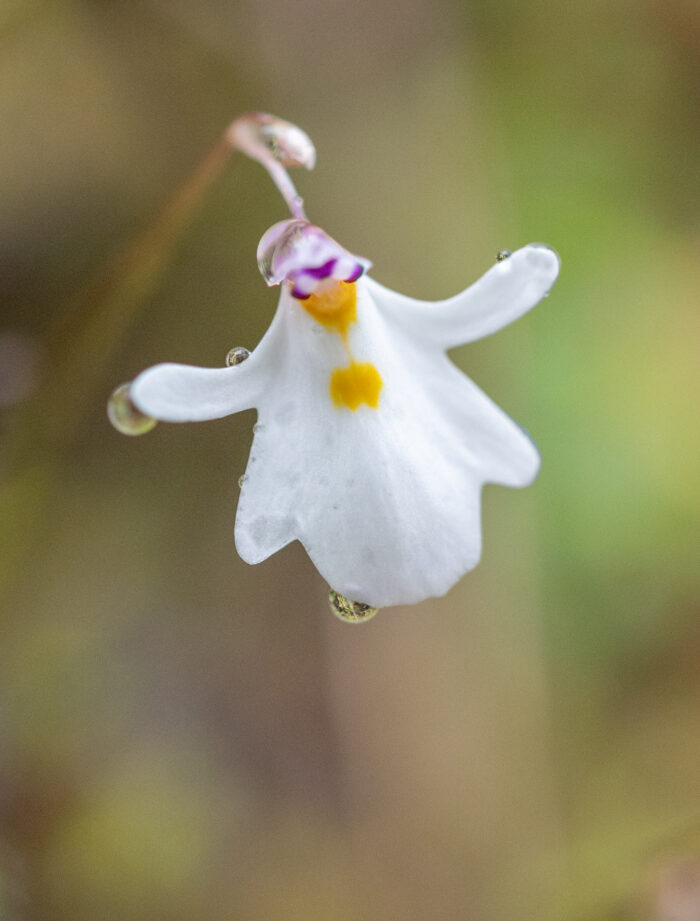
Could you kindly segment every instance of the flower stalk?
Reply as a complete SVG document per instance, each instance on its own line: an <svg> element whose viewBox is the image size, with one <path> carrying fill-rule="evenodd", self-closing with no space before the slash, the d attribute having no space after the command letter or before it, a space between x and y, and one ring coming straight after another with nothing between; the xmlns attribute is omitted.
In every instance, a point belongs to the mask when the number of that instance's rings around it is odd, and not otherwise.
<svg viewBox="0 0 700 921"><path fill-rule="evenodd" d="M245 154L259 163L265 168L282 195L293 217L302 220L306 220L303 202L296 189L287 171L287 167L304 167L310 170L314 168L316 160L316 152L312 142L306 133L293 124L265 113L245 113L237 119L227 129L225 136L231 147Z"/></svg>

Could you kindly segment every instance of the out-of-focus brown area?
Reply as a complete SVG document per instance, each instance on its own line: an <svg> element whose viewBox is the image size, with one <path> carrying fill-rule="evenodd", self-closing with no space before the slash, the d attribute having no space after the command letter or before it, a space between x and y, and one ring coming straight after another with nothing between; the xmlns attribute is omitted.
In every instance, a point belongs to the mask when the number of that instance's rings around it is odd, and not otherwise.
<svg viewBox="0 0 700 921"><path fill-rule="evenodd" d="M409 0L402 4L267 0L130 0L126 2L7 0L0 9L0 649L0 918L4 921L234 921L425 921L697 921L700 917L700 635L697 567L700 441L697 416L700 13L691 0L572 4ZM320 159L314 174L294 174L311 218L352 250L372 259L378 281L433 300L456 292L488 269L498 250L544 239L562 254L563 273L550 298L512 328L454 353L455 360L538 440L544 459L539 482L524 492L488 487L484 493L484 560L446 598L383 612L365 626L342 625L327 610L326 588L297 544L254 568L236 558L232 535L239 475L245 467L253 413L198 426L161 426L144 439L123 439L107 422L104 403L113 387L161 360L221 366L231 346L255 346L276 308L254 265L257 240L285 209L260 167L238 155L193 186L188 179L233 117L248 109L265 109L301 125L315 141Z"/></svg>

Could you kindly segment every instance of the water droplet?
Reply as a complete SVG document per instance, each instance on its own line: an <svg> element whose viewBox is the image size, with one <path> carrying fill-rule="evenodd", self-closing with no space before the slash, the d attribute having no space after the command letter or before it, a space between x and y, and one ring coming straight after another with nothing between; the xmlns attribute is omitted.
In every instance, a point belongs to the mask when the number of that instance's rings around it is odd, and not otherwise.
<svg viewBox="0 0 700 921"><path fill-rule="evenodd" d="M379 609L370 606L364 603L351 600L331 589L329 592L329 602L332 612L341 620L348 623L362 623L374 617L377 613Z"/></svg>
<svg viewBox="0 0 700 921"><path fill-rule="evenodd" d="M231 367L239 364L249 358L250 354L249 350L244 347L234 347L226 354L226 366Z"/></svg>
<svg viewBox="0 0 700 921"><path fill-rule="evenodd" d="M108 400L107 409L108 418L112 424L120 433L130 436L139 436L149 432L157 425L157 420L150 417L140 412L130 399L131 383L126 383L115 389Z"/></svg>
<svg viewBox="0 0 700 921"><path fill-rule="evenodd" d="M255 423L253 427L253 433L258 433L263 431L265 427L263 423Z"/></svg>
<svg viewBox="0 0 700 921"><path fill-rule="evenodd" d="M509 258L512 254L511 250L503 249L498 252L496 256L497 262L501 262Z"/></svg>
<svg viewBox="0 0 700 921"><path fill-rule="evenodd" d="M239 488L242 488L248 477L244 474L238 477L238 484Z"/></svg>

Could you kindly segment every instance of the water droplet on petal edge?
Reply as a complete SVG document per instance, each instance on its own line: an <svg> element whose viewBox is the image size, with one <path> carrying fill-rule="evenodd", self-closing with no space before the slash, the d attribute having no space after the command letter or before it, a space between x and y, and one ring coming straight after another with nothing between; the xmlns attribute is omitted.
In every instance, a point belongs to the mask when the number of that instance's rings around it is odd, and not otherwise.
<svg viewBox="0 0 700 921"><path fill-rule="evenodd" d="M512 254L511 250L503 249L498 252L496 256L497 262L501 262L509 258Z"/></svg>
<svg viewBox="0 0 700 921"><path fill-rule="evenodd" d="M249 350L244 347L235 347L230 349L226 356L226 366L231 367L239 364L248 359L250 355Z"/></svg>
<svg viewBox="0 0 700 921"><path fill-rule="evenodd" d="M125 383L115 389L108 400L107 409L108 417L111 423L120 433L130 436L139 436L149 432L157 425L157 420L140 412L130 399L131 383Z"/></svg>
<svg viewBox="0 0 700 921"><path fill-rule="evenodd" d="M376 615L379 609L361 602L352 601L332 589L329 592L329 603L331 610L335 616L342 621L348 623L362 623L368 621Z"/></svg>

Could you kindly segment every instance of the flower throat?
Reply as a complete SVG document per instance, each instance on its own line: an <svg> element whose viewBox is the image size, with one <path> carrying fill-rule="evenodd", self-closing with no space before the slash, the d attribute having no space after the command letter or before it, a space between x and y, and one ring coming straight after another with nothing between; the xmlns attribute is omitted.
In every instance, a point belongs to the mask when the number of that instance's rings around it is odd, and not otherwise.
<svg viewBox="0 0 700 921"><path fill-rule="evenodd" d="M378 408L380 392L383 384L381 376L375 366L368 362L357 362L351 353L348 341L348 332L351 324L357 321L357 296L355 284L351 282L336 282L321 293L311 295L300 302L303 307L316 321L327 329L339 334L347 350L350 362L346 368L337 368L332 371L329 386L331 399L337 408L344 407L354 411L363 403L373 409Z"/></svg>

